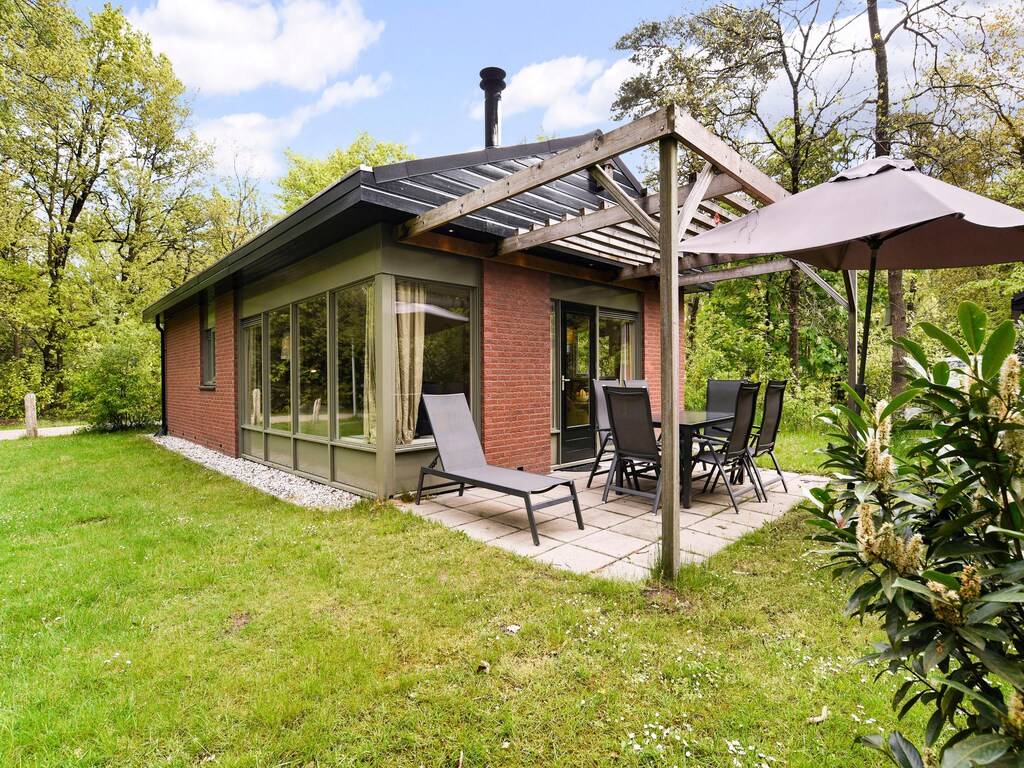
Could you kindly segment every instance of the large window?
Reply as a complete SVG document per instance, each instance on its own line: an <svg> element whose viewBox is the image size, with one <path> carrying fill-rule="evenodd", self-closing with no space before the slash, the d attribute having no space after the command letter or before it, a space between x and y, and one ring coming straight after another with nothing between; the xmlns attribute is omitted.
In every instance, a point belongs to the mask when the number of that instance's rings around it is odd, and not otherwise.
<svg viewBox="0 0 1024 768"><path fill-rule="evenodd" d="M598 358L599 378L624 380L636 378L637 321L633 318L609 316L602 313L599 325L599 354Z"/></svg>
<svg viewBox="0 0 1024 768"><path fill-rule="evenodd" d="M298 368L298 432L328 437L330 420L328 411L327 384L328 359L327 352L327 308L325 296L319 296L297 304Z"/></svg>
<svg viewBox="0 0 1024 768"><path fill-rule="evenodd" d="M396 444L408 445L416 438L432 434L421 403L421 394L469 393L470 389L471 341L470 316L471 294L469 289L401 280L397 280L395 306L396 334L395 358L396 424Z"/></svg>
<svg viewBox="0 0 1024 768"><path fill-rule="evenodd" d="M338 290L335 294L337 361L337 438L360 438L371 444L376 442L376 402L374 340L374 287L372 281Z"/></svg>
<svg viewBox="0 0 1024 768"><path fill-rule="evenodd" d="M291 415L291 338L290 309L286 307L268 313L268 327L269 349L268 362L270 399L269 397L270 428L290 432L292 428Z"/></svg>
<svg viewBox="0 0 1024 768"><path fill-rule="evenodd" d="M242 327L242 339L244 359L243 404L243 424L259 428L263 428L263 398L262 394L263 386L262 376L263 370L263 334L262 321Z"/></svg>

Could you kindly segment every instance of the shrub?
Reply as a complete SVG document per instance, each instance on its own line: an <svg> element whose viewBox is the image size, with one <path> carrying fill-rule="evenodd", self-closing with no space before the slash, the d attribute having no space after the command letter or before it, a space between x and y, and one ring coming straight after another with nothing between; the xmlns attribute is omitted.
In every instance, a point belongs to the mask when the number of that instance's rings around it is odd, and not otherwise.
<svg viewBox="0 0 1024 768"><path fill-rule="evenodd" d="M1020 361L1013 353L1017 330L1009 320L988 332L986 315L974 304L964 302L958 311L962 341L932 324L921 324L922 331L966 367L958 383L944 358L931 363L921 345L901 338L911 376L909 389L890 403L878 402L873 412L861 401L861 413L839 406L821 417L831 432L825 467L837 472L837 485L813 491L815 539L828 545L829 569L854 584L846 609L849 615L880 617L886 634L870 658L885 661L888 671L906 679L892 699L901 716L917 707L932 711L923 736L924 754L897 731L885 738L875 735L860 739L903 768L940 765L944 768L1018 765L1024 757L1024 580L1024 408L1020 388ZM897 454L889 451L891 416L905 407L917 436Z"/></svg>
<svg viewBox="0 0 1024 768"><path fill-rule="evenodd" d="M76 383L76 396L91 425L99 429L116 430L151 424L159 418L160 398L159 349L151 331L139 327L121 326L112 335L110 340L100 345L87 356Z"/></svg>
<svg viewBox="0 0 1024 768"><path fill-rule="evenodd" d="M41 375L41 366L21 356L0 363L0 418L20 420L24 418L24 396L30 392L36 393L40 410L45 407L46 397L42 392Z"/></svg>

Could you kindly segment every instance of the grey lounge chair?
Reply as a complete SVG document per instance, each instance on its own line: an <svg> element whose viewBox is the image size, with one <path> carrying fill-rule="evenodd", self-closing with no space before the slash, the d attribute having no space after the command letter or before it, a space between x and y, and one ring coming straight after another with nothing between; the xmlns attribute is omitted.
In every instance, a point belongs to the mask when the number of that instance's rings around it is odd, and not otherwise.
<svg viewBox="0 0 1024 768"><path fill-rule="evenodd" d="M444 492L458 488L460 497L466 487L481 487L519 497L524 500L534 545L540 545L534 514L537 510L572 500L578 527L583 530L584 526L574 480L552 475L543 475L488 465L464 394L426 395L421 396L430 421L439 455L429 466L421 468L415 503L420 503L423 492ZM531 499L533 494L546 492L559 486L567 486L570 494L536 504ZM424 488L424 479L429 474L449 481ZM439 459L444 469L435 467Z"/></svg>

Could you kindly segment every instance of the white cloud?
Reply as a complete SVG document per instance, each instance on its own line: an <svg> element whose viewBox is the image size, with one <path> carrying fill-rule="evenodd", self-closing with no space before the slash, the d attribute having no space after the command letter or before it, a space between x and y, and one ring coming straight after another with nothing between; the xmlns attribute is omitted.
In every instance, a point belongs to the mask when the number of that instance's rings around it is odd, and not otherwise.
<svg viewBox="0 0 1024 768"><path fill-rule="evenodd" d="M285 116L271 117L257 112L233 114L201 122L197 126L197 132L202 139L214 144L214 162L221 173L232 169L236 155L244 157L254 176L268 179L280 174L283 169L281 158L282 150L290 141L297 137L309 121L336 108L350 105L358 101L375 97L387 90L391 83L390 73L384 73L375 79L364 74L352 82L342 81L325 88L315 103L300 106Z"/></svg>
<svg viewBox="0 0 1024 768"><path fill-rule="evenodd" d="M156 49L167 54L183 82L208 94L239 94L269 85L277 85L313 93L354 66L361 53L378 39L384 27L384 22L368 20L356 0L285 0L276 4L267 0L157 0L155 5L142 9L134 7L127 13L131 23L150 35Z"/></svg>
<svg viewBox="0 0 1024 768"><path fill-rule="evenodd" d="M620 59L607 66L605 61L576 56L556 59L528 65L512 75L502 96L502 112L507 116L534 110L545 110L540 123L547 132L594 125L608 120L612 103L618 88L624 80L636 72L636 67L626 59ZM479 121L483 116L483 103L478 103L471 109L471 116Z"/></svg>

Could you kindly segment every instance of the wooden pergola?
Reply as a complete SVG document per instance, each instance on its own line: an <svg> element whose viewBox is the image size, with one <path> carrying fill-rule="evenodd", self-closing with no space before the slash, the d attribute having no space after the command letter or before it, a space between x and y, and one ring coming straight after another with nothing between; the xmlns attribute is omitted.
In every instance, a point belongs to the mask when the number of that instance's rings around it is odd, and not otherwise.
<svg viewBox="0 0 1024 768"><path fill-rule="evenodd" d="M752 258L748 255L703 255L686 253L685 239L752 210L756 203L769 204L788 196L788 192L674 104L658 111L507 176L421 214L398 226L397 239L422 246L595 281L637 287L646 277L659 279L661 315L661 397L663 461L662 531L664 572L671 577L678 573L680 562L680 473L679 450L680 288L799 268L843 306L852 306L808 266L786 258L740 266L722 266ZM491 243L473 242L437 232L461 218L513 199L579 171L586 171L618 203L540 226ZM615 157L657 142L659 155L658 193L639 198L632 197L614 182L606 167ZM611 279L607 271L551 259L529 249L552 244L567 252L617 265ZM689 184L678 185L679 147L684 147L705 161L702 171Z"/></svg>

